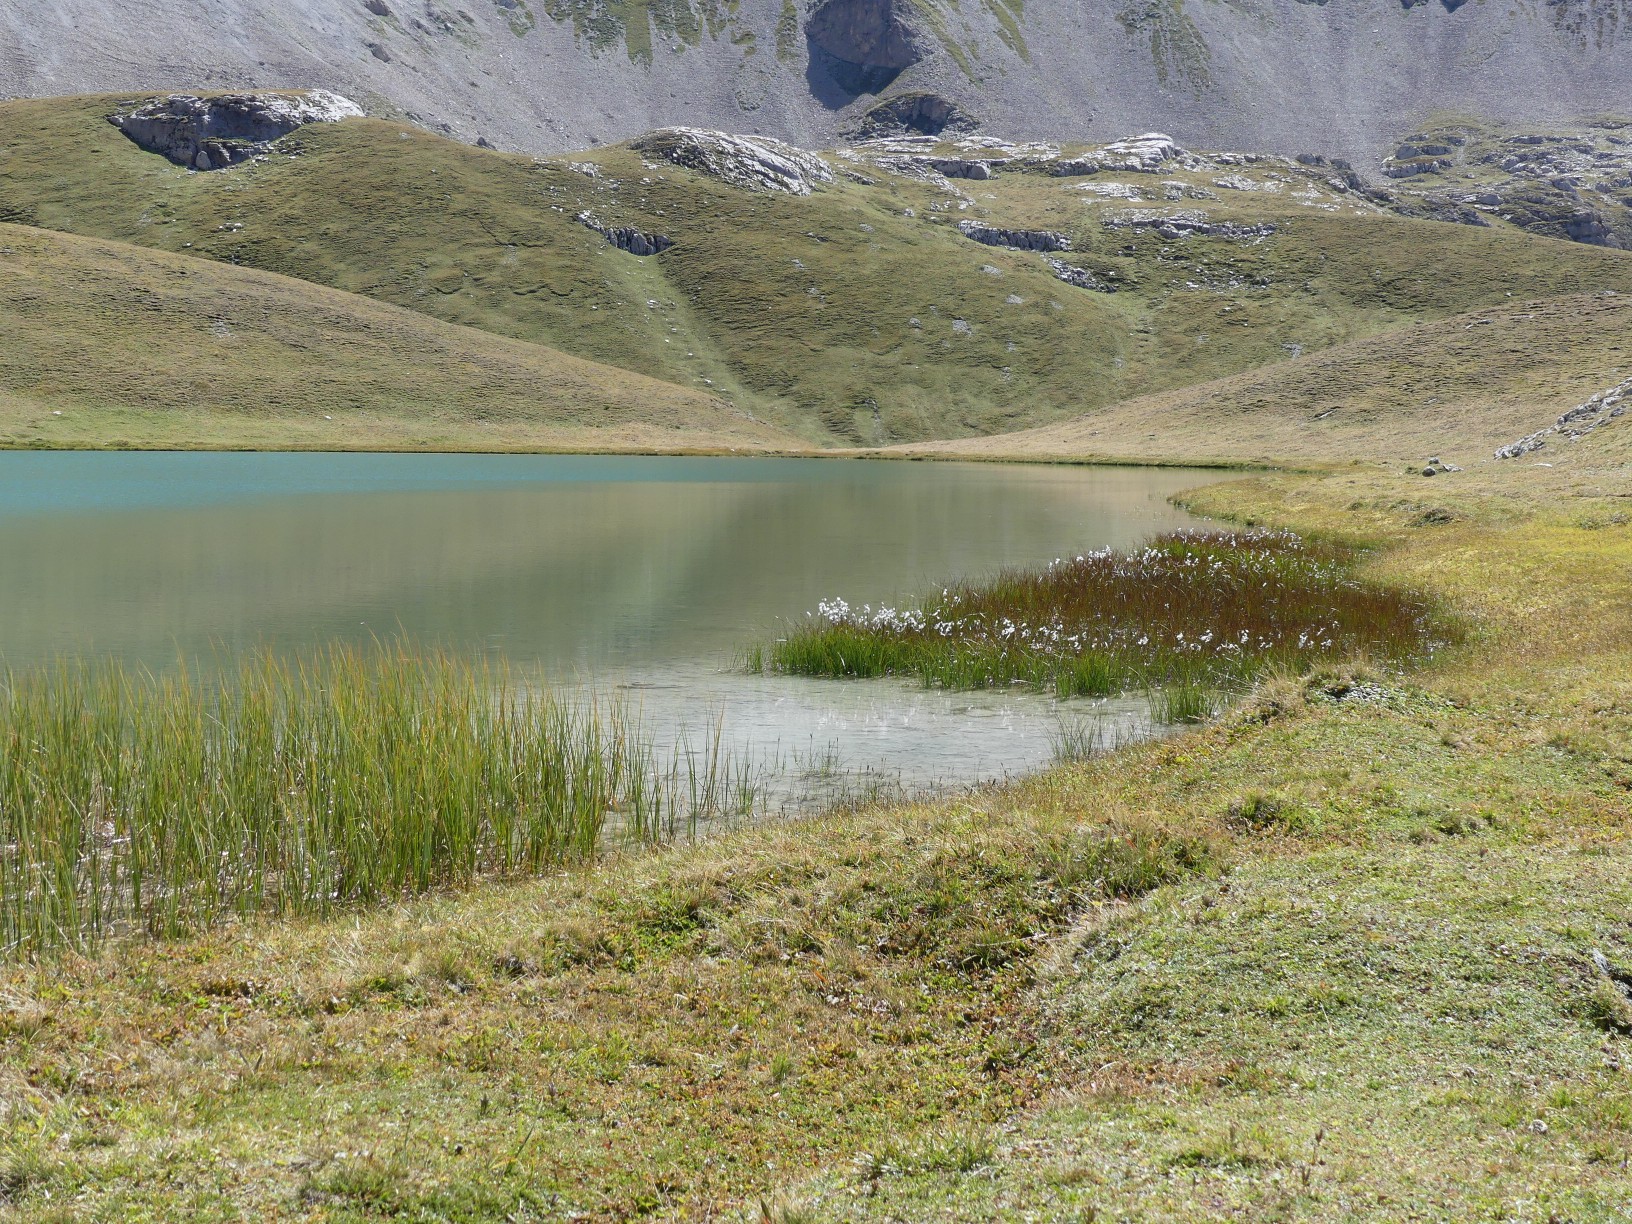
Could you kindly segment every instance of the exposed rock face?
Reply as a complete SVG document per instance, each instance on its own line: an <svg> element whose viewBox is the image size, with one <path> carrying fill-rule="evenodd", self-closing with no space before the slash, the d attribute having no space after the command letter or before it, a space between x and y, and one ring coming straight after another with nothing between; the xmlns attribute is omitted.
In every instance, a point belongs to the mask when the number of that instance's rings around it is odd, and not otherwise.
<svg viewBox="0 0 1632 1224"><path fill-rule="evenodd" d="M994 175L993 161L950 158L925 158L924 162L928 168L949 178L979 181L990 180Z"/></svg>
<svg viewBox="0 0 1632 1224"><path fill-rule="evenodd" d="M984 245L1029 251L1054 252L1067 252L1073 248L1068 236L1053 231L1001 229L966 220L958 223L958 229L964 236Z"/></svg>
<svg viewBox="0 0 1632 1224"><path fill-rule="evenodd" d="M599 233L613 246L632 255L643 257L658 254L673 246L673 241L665 235L643 232L632 227L609 227L602 224L589 212L577 214L579 223Z"/></svg>
<svg viewBox="0 0 1632 1224"><path fill-rule="evenodd" d="M1253 240L1271 236L1278 231L1274 223L1241 224L1230 222L1212 222L1204 211L1167 213L1151 210L1131 210L1125 213L1109 215L1103 218L1103 224L1110 229L1126 228L1135 230L1150 229L1167 239L1174 240L1194 236L1221 237L1239 240Z"/></svg>
<svg viewBox="0 0 1632 1224"><path fill-rule="evenodd" d="M899 142L870 142L864 151L874 156L879 167L899 174L922 179L940 178L979 181L988 181L1007 163L1001 159L969 159L946 157L898 154L894 147Z"/></svg>
<svg viewBox="0 0 1632 1224"><path fill-rule="evenodd" d="M867 139L910 133L932 136L973 131L979 124L975 117L953 102L932 93L908 93L884 99L867 110L856 129L855 135Z"/></svg>
<svg viewBox="0 0 1632 1224"><path fill-rule="evenodd" d="M1168 135L1161 133L1147 133L1113 142L1090 156L1053 161L1049 166L1049 172L1057 176L1068 177L1097 174L1102 171L1145 173L1171 173L1178 168L1203 169L1203 161L1182 148Z"/></svg>
<svg viewBox="0 0 1632 1224"><path fill-rule="evenodd" d="M827 162L815 154L774 140L691 128L671 128L655 131L631 143L633 148L646 155L661 158L747 190L774 191L795 195L809 195L814 184L833 182L833 173Z"/></svg>
<svg viewBox="0 0 1632 1224"><path fill-rule="evenodd" d="M362 109L348 99L319 89L303 94L251 93L227 94L208 97L177 93L110 117L110 121L139 146L193 170L224 169L266 152L271 143L304 125L316 122L333 122L363 115Z"/></svg>
<svg viewBox="0 0 1632 1224"><path fill-rule="evenodd" d="M1055 253L1071 252L1072 242L1066 235L1054 231L1002 229L967 220L958 222L958 230L967 238L988 246L1044 253L1044 261L1056 279L1081 289L1109 293L1116 292L1116 287L1102 280L1091 272L1050 256ZM996 268L987 271L998 272Z"/></svg>
<svg viewBox="0 0 1632 1224"><path fill-rule="evenodd" d="M1550 438L1561 437L1576 440L1624 415L1628 398L1632 396L1632 379L1596 394L1581 404L1559 416L1552 425L1495 451L1495 459L1509 459L1521 457L1545 446Z"/></svg>
<svg viewBox="0 0 1632 1224"><path fill-rule="evenodd" d="M1095 182L1078 185L1072 189L1103 198L1118 199L1130 201L1139 201L1148 198L1139 187L1128 183L1112 181L1103 183ZM1184 199L1182 187L1172 199Z"/></svg>
<svg viewBox="0 0 1632 1224"><path fill-rule="evenodd" d="M881 92L903 71L923 58L915 35L894 0L828 0L812 13L805 28L812 74L822 73L848 97Z"/></svg>
<svg viewBox="0 0 1632 1224"><path fill-rule="evenodd" d="M1596 210L1589 208L1577 208L1563 223L1564 234L1572 241L1618 249L1623 245L1619 237L1610 229L1604 216Z"/></svg>
<svg viewBox="0 0 1632 1224"><path fill-rule="evenodd" d="M1098 278L1088 271L1057 259L1050 258L1046 260L1056 279L1079 288L1092 291L1108 293L1116 293L1116 287Z"/></svg>
<svg viewBox="0 0 1632 1224"><path fill-rule="evenodd" d="M1424 174L1437 174L1453 168L1459 160L1466 138L1460 133L1448 132L1444 133L1418 133L1407 138L1382 165L1383 175L1395 179L1405 179Z"/></svg>
<svg viewBox="0 0 1632 1224"><path fill-rule="evenodd" d="M1212 5L1196 0L1025 0L705 0L647 5L588 0L308 0L0 0L0 97L321 87L397 112L429 129L470 141L482 133L502 148L545 155L633 138L656 123L763 133L807 147L826 147L853 132L890 73L889 92L929 94L977 112L989 129L1026 141L1096 141L1148 127L1172 133L1188 147L1253 148L1355 158L1373 168L1426 113L1459 114L1535 127L1624 112L1632 86L1632 30L1627 0L1570 0L1509 6L1432 1L1406 9L1398 0L1266 0ZM923 102L905 121L915 128L934 126L933 106ZM854 65L848 95L825 67Z"/></svg>

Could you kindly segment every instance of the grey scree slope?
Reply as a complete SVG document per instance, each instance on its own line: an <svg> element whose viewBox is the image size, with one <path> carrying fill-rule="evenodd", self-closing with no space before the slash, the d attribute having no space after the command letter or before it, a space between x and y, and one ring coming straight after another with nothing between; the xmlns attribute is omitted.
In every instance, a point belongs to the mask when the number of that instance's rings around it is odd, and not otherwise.
<svg viewBox="0 0 1632 1224"><path fill-rule="evenodd" d="M109 91L324 87L356 99L375 114L400 115L467 140L542 154L618 140L661 125L685 124L767 134L809 146L831 145L881 98L930 92L957 103L988 131L1019 139L1095 140L1158 127L1190 145L1346 155L1369 162L1431 112L1453 111L1505 122L1537 123L1632 109L1632 0L1024 0L916 0L744 0L733 14L723 0L678 0L659 21L630 0L0 0L0 94L14 97Z"/></svg>

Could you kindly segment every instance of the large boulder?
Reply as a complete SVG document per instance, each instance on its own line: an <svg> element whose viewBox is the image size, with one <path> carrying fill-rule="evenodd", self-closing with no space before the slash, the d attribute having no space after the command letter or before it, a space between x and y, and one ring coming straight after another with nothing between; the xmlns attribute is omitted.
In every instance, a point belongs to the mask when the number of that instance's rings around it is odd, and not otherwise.
<svg viewBox="0 0 1632 1224"><path fill-rule="evenodd" d="M332 122L360 116L365 112L350 100L327 91L315 90L297 94L243 93L208 96L177 94L144 103L108 119L142 149L161 154L179 165L198 170L225 169L266 151L274 141L311 122Z"/></svg>

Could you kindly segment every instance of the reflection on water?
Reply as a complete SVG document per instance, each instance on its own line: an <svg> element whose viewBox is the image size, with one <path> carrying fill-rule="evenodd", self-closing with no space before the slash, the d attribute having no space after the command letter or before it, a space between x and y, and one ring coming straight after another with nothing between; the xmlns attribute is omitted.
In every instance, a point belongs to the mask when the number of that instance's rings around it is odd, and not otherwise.
<svg viewBox="0 0 1632 1224"><path fill-rule="evenodd" d="M858 604L913 597L932 583L1137 539L1188 521L1165 498L1204 479L1198 472L811 460L550 456L0 453L0 656L16 667L67 654L111 654L153 667L264 643L291 648L405 632L420 640L497 653L561 682L621 688L660 740L722 719L727 741L757 753L838 755L847 766L899 774L908 785L1011 775L1046 761L1057 720L1050 701L1029 694L944 694L889 682L861 684L742 676L731 669L736 650L836 593Z"/></svg>

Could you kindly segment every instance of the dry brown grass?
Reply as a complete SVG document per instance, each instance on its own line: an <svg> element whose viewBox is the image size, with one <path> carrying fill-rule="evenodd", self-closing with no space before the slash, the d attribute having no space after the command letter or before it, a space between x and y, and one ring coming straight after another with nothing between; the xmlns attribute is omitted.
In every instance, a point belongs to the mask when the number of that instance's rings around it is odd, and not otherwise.
<svg viewBox="0 0 1632 1224"><path fill-rule="evenodd" d="M1419 463L1433 455L1468 466L1488 460L1494 449L1552 423L1561 412L1632 374L1632 296L1591 294L1476 311L1441 321L1422 323L1180 390L1135 397L1063 423L1023 432L900 448L905 453L997 458L1079 458L1218 462L1340 463L1361 460ZM1591 444L1604 449L1632 430L1608 429Z"/></svg>

